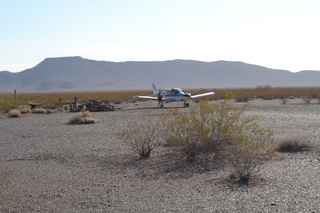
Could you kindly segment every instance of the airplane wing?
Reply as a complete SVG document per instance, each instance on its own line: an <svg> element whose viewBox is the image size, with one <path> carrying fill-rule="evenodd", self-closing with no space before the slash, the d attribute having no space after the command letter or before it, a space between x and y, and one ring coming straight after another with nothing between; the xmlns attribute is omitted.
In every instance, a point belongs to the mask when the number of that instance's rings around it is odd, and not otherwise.
<svg viewBox="0 0 320 213"><path fill-rule="evenodd" d="M133 98L138 98L152 100L158 100L158 98L153 96L136 96Z"/></svg>
<svg viewBox="0 0 320 213"><path fill-rule="evenodd" d="M151 100L158 100L158 97L150 96L134 96L134 98L146 99ZM167 97L163 97L162 100L163 101L173 101L173 100Z"/></svg>
<svg viewBox="0 0 320 213"><path fill-rule="evenodd" d="M209 93L205 93L191 96L192 99L197 98L203 97L215 94L214 92L207 92Z"/></svg>

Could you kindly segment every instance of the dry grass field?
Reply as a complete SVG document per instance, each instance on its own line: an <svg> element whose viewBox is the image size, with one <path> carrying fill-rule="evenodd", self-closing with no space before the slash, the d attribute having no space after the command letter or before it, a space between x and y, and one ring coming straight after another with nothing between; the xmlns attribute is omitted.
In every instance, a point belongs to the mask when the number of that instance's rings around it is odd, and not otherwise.
<svg viewBox="0 0 320 213"><path fill-rule="evenodd" d="M1 184L0 212L320 212L320 184L320 155L319 151L320 133L320 106L315 98L307 105L303 99L297 98L288 100L285 105L280 99L267 100L255 99L251 102L252 109L245 113L259 116L262 126L275 130L275 139L269 142L275 145L285 138L304 138L304 142L311 147L311 151L288 153L277 153L268 159L263 160L259 174L246 187L232 183L229 177L232 169L220 162L187 161L183 155L168 151L168 147L163 146L157 147L148 159L141 159L126 142L119 140L116 133L125 127L129 121L143 121L147 115L156 120L160 119L162 113L172 108L181 107L183 103L166 103L164 109L158 109L156 102L149 101L139 102L123 102L115 106L121 110L91 113L92 118L99 119L100 123L81 125L67 125L73 113L63 112L52 114L24 114L19 118L8 118L4 116L0 117L1 145L0 154L1 166L13 172L4 176L11 184ZM181 108L183 112L190 108ZM192 101L191 106L198 104ZM220 102L220 99L211 102Z"/></svg>
<svg viewBox="0 0 320 213"><path fill-rule="evenodd" d="M134 100L133 96L142 95L151 95L153 91L149 91L117 91L95 92L62 92L40 93L21 93L13 94L0 92L0 113L3 111L8 111L17 105L21 105L29 103L29 102L47 104L58 104L59 102L70 101L74 101L75 96L80 100L94 99L97 100L105 100L113 102L117 102ZM291 97L302 97L310 99L320 99L320 87L309 87L305 88L301 87L293 88L273 88L267 84L263 86L257 86L257 88L222 89L191 89L191 90L184 88L186 92L193 94L205 93L213 90L216 94L209 99L214 100L223 99L226 92L231 92L235 94L235 99L238 101L244 101L252 98L275 99L285 99Z"/></svg>

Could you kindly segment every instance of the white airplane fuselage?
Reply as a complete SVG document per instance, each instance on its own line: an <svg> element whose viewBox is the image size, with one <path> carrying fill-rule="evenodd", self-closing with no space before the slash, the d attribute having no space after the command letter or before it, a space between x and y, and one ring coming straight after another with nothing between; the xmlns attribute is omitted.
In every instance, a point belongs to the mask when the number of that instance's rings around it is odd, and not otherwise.
<svg viewBox="0 0 320 213"><path fill-rule="evenodd" d="M182 90L183 89L177 88L173 88L175 89L167 89L160 93L163 95L163 99L166 101L179 101L186 100L190 98L190 93L187 93Z"/></svg>
<svg viewBox="0 0 320 213"><path fill-rule="evenodd" d="M175 88L171 89L167 89L161 92L163 101L184 101L184 106L187 107L190 105L187 103L186 102L191 99L199 98L216 94L213 92L209 92L201 94L195 95L193 95L193 96L189 93L184 92L182 89L178 88ZM154 92L152 96L135 96L136 98L154 100L158 100L158 96L159 92L160 92L155 84L155 83L152 84L153 92Z"/></svg>

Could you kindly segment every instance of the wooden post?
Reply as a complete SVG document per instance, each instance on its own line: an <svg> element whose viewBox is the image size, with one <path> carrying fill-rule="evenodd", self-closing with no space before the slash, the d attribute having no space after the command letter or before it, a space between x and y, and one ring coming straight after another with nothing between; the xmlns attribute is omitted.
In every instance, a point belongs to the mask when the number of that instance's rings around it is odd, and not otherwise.
<svg viewBox="0 0 320 213"><path fill-rule="evenodd" d="M16 88L14 91L14 102L16 99Z"/></svg>
<svg viewBox="0 0 320 213"><path fill-rule="evenodd" d="M74 108L76 108L77 104L77 97L75 97L74 100Z"/></svg>

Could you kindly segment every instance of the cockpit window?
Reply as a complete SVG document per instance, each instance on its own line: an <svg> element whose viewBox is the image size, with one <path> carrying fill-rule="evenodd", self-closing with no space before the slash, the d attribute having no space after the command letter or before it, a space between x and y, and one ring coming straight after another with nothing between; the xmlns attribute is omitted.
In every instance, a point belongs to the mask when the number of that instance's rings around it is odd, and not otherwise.
<svg viewBox="0 0 320 213"><path fill-rule="evenodd" d="M161 93L165 96L170 95L172 95L173 92L169 89L166 90Z"/></svg>
<svg viewBox="0 0 320 213"><path fill-rule="evenodd" d="M171 90L174 92L172 93L176 94L183 93L183 91L179 88L175 88Z"/></svg>
<svg viewBox="0 0 320 213"><path fill-rule="evenodd" d="M175 89L167 89L161 93L164 95L164 96L176 94L185 93L181 90L183 89L177 88L173 88Z"/></svg>

